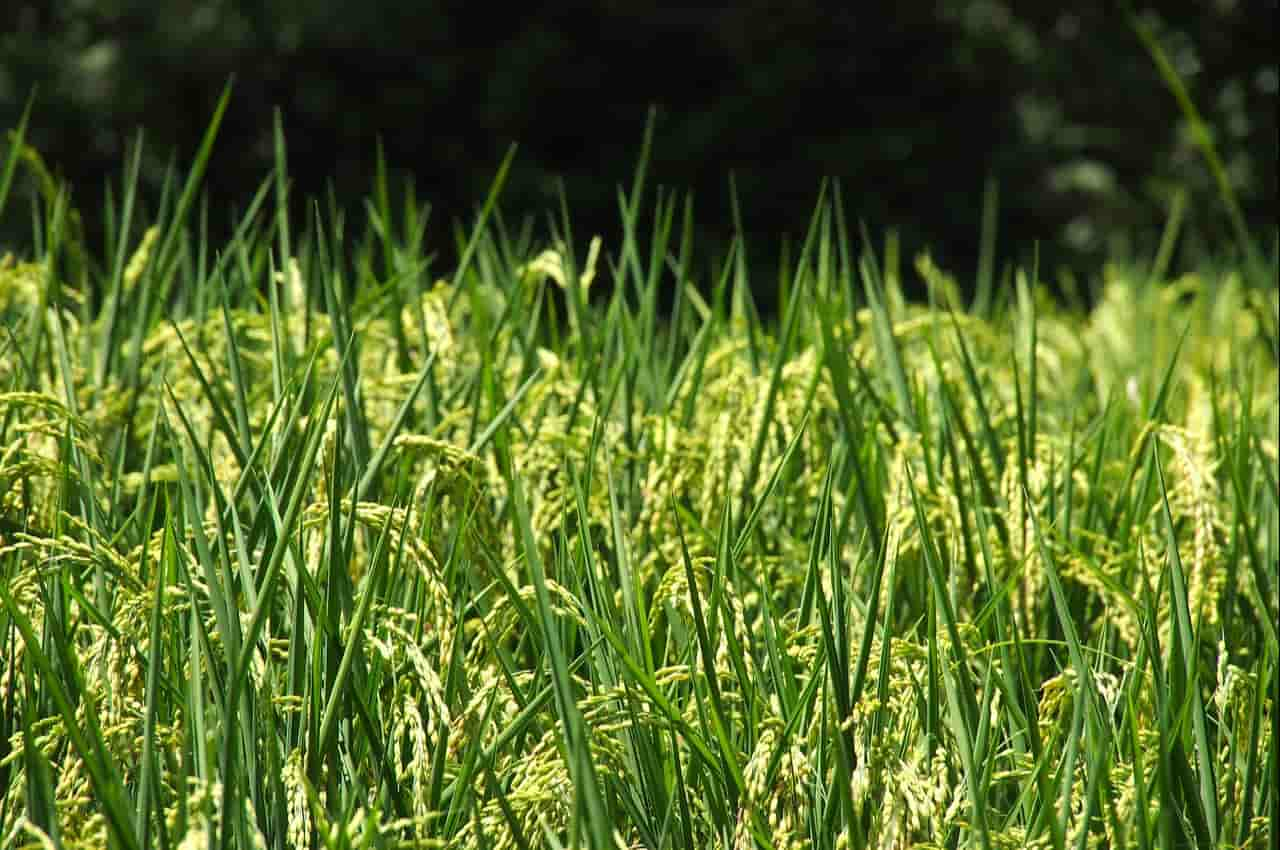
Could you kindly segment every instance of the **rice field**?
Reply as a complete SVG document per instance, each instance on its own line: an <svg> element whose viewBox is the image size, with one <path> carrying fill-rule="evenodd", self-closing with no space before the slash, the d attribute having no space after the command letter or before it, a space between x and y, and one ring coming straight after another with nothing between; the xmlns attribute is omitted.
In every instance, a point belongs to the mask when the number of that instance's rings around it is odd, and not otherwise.
<svg viewBox="0 0 1280 850"><path fill-rule="evenodd" d="M999 273L989 249L975 282L855 232L837 186L821 191L803 244L775 281L750 280L746 243L712 263L699 258L685 199L647 187L644 162L619 198L623 243L605 246L564 213L544 240L503 220L497 202L509 157L444 274L423 257L424 204L393 204L379 179L358 222L317 204L291 216L285 142L277 127L277 164L225 243L210 244L197 200L225 99L188 174L172 178L154 211L137 198L138 157L126 162L103 248L84 245L69 195L49 181L33 213L33 240L0 259L0 848L520 848L1271 848L1277 811L1278 406L1276 270L1239 263L1171 276L1169 245L1144 265L1112 265L1079 301L1057 296L1035 267ZM0 175L0 207L20 170L41 171L19 130ZM761 316L751 294L776 285L778 316ZM907 281L923 281L926 300L906 299Z"/></svg>

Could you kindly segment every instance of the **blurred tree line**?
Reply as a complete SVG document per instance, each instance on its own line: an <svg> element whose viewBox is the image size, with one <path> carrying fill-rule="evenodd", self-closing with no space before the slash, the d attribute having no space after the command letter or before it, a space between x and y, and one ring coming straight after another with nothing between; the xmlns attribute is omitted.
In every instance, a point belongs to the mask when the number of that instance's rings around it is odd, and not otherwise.
<svg viewBox="0 0 1280 850"><path fill-rule="evenodd" d="M659 108L650 176L661 184L693 192L702 256L726 248L732 227L727 175L734 173L753 266L769 268L785 235L800 240L822 176L839 176L849 211L876 232L896 227L907 257L924 247L966 282L976 266L984 180L999 181L999 256L1025 261L1039 239L1043 267L1091 274L1105 258L1151 250L1178 186L1189 191L1182 261L1231 244L1223 206L1182 116L1117 3L1027 4L988 0L885 4L750 0L723 8L616 0L522 4L515 14L475 2L310 0L9 0L0 42L0 127L14 127L34 86L38 91L29 138L56 172L70 181L90 239L99 231L104 188L118 179L137 126L145 128L144 195L155 202L166 163L190 161L227 77L237 80L207 178L212 229L225 231L235 205L243 207L272 163L272 108L282 109L296 199L332 188L353 211L371 185L379 137L396 179L410 178L433 208L427 240L445 266L453 255L452 222L471 216L511 141L521 145L502 203L506 217L556 210L561 177L577 236L618 234L616 186L630 180L650 103ZM1270 251L1276 223L1276 0L1203 0L1136 10L1168 53L1208 122L1251 226ZM23 245L30 227L27 209L11 201L0 239Z"/></svg>

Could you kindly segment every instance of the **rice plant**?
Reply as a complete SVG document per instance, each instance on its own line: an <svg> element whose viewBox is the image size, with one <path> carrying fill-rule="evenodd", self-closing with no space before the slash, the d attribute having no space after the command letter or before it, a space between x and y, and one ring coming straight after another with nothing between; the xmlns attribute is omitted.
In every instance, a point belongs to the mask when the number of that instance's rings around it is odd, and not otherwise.
<svg viewBox="0 0 1280 850"><path fill-rule="evenodd" d="M644 151L632 186L617 193L623 244L580 238L564 213L545 242L507 224L497 203L510 156L458 246L458 266L437 277L421 249L428 208L410 195L401 208L378 180L358 225L318 203L291 217L285 139L277 124L277 162L223 244L211 244L198 199L226 97L194 162L149 211L137 196L138 156L126 163L104 250L83 244L68 191L51 180L32 211L33 242L0 259L0 841L1 848L901 848L1272 847L1277 813L1278 404L1276 268L1226 264L1170 279L1166 251L1145 267L1109 267L1088 304L1061 302L1033 267L998 276L989 257L968 301L956 279L921 255L910 268L850 227L838 185L821 190L800 252L777 274L778 316L760 316L744 239L716 262L700 264L688 200L648 186ZM17 129L0 173L0 210L18 171L38 166ZM923 304L904 297L906 280L925 283Z"/></svg>

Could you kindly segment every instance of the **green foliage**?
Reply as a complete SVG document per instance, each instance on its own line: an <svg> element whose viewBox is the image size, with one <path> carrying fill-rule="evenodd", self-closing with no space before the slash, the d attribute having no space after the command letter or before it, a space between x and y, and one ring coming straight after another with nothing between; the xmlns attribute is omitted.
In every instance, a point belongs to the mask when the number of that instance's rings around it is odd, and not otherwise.
<svg viewBox="0 0 1280 850"><path fill-rule="evenodd" d="M675 229L676 199L658 194L647 231L644 173L619 198L625 237L617 254L594 239L583 252L564 217L559 242L545 247L507 234L496 208L509 157L469 233L459 236L462 265L444 280L423 275L421 207L397 208L376 188L362 233L317 210L300 229L288 213L284 135L276 133L277 167L226 244L212 245L191 215L220 110L186 182L173 182L154 219L135 205L136 161L106 258L72 267L65 191L56 189L41 211L38 251L0 264L0 847L467 848L1268 847L1275 815L1278 540L1276 289L1228 267L1168 280L1145 269L1108 266L1093 308L1055 304L1034 269L964 305L955 282L924 256L915 263L931 303L907 301L896 259L853 248L838 187L821 196L800 253L779 283L777 326L759 320L737 244L707 295L689 273L691 218ZM657 314L658 291L673 293L669 317Z"/></svg>
<svg viewBox="0 0 1280 850"><path fill-rule="evenodd" d="M139 126L147 128L139 178L146 198L159 195L172 157L190 157L228 76L237 77L237 93L220 139L228 152L210 189L209 227L217 234L237 219L275 154L270 115L277 105L295 147L290 168L297 199L332 188L349 215L363 215L360 202L380 148L394 167L386 181L394 197L407 173L429 190L436 223L466 218L511 139L523 146L504 198L511 214L541 216L563 189L581 220L596 221L612 245L620 240L611 175L624 173L649 105L661 110L654 165L664 181L697 193L696 244L723 252L733 233L724 175L732 170L749 213L742 223L753 238L749 265L772 272L784 232L798 243L812 185L825 176L844 179L857 218L899 229L909 256L924 247L966 276L984 260L972 239L983 178L999 181L1001 254L1027 261L1039 240L1047 267L1095 271L1121 253L1149 256L1167 214L1185 191L1184 228L1174 256L1180 270L1221 251L1233 224L1216 201L1224 179L1269 250L1277 218L1275 0L1135 4L1137 15L1200 106L1203 122L1185 118L1126 18L1113 0L1078 0L1069 6L988 0L866 6L810 1L741 4L731 15L712 6L660 10L646 2L520 4L496 16L483 6L423 0L353 3L336 0L11 0L0 40L0 130L16 125L34 89L40 117L30 140L71 182L96 242L110 226L97 215ZM25 239L29 209L17 203L0 224L0 241ZM1221 173L1204 170L1196 147L1207 130L1220 151ZM428 231L429 250L452 261L454 249L447 226ZM755 275L762 307L772 311L772 287ZM23 183L24 200L39 187Z"/></svg>

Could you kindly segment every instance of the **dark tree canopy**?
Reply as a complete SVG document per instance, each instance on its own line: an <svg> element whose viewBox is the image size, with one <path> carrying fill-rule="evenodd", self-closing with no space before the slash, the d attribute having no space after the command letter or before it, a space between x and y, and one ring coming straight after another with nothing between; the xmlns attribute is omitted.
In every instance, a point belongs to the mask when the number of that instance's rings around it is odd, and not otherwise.
<svg viewBox="0 0 1280 850"><path fill-rule="evenodd" d="M1184 258L1230 244L1222 204L1180 112L1119 7L1108 0L1072 3L1069 10L991 0L946 0L933 4L749 2L722 9L630 2L528 3L502 15L481 3L200 0L103 0L51 3L18 1L0 42L0 125L13 126L34 86L38 92L29 138L54 170L70 181L87 228L94 233L107 179L118 182L124 154L138 126L146 128L144 189L157 198L166 162L191 158L226 78L237 80L208 181L212 225L227 222L272 165L272 108L282 109L297 196L322 193L331 182L339 203L355 206L370 186L379 138L396 179L410 177L433 209L428 241L446 261L452 252L451 222L469 217L511 141L521 147L502 207L508 218L555 209L561 177L577 229L616 234L616 185L629 181L650 104L659 108L651 174L660 184L694 192L699 239L706 253L723 250L732 231L727 176L734 173L754 263L775 260L783 235L801 237L822 176L839 177L850 213L876 232L896 227L907 253L926 247L965 280L975 267L983 184L992 175L1000 185L1000 255L1025 260L1038 240L1049 269L1063 263L1085 273L1126 250L1148 251L1178 186L1190 191ZM1137 10L1174 62L1207 120L1252 227L1270 244L1276 221L1276 120L1275 1L1218 0ZM3 233L28 226L20 205L11 205Z"/></svg>

